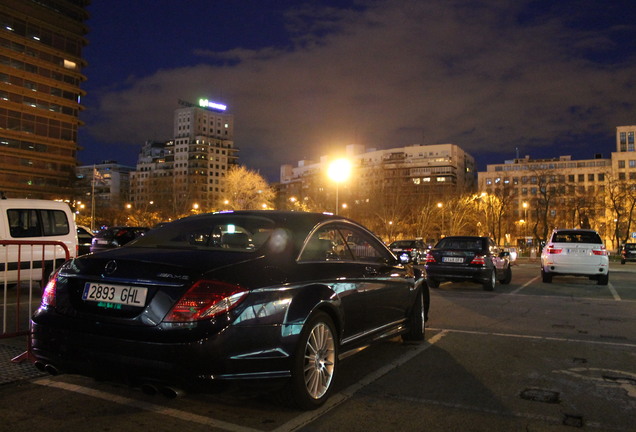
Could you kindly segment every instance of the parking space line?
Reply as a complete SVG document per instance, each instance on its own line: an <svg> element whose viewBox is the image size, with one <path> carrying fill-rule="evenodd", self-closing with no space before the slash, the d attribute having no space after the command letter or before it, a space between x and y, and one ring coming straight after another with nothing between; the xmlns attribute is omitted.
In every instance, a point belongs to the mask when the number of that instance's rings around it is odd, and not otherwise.
<svg viewBox="0 0 636 432"><path fill-rule="evenodd" d="M172 417L181 420L221 429L230 432L262 432L262 431L230 423L176 409L169 408L159 405L124 397L101 391L81 386L63 382L58 382L48 378L43 378L31 382L39 385L51 387L82 394L118 404L123 405Z"/></svg>
<svg viewBox="0 0 636 432"><path fill-rule="evenodd" d="M615 301L622 301L621 297L619 295L613 286L611 282L608 283L608 288L610 291Z"/></svg>
<svg viewBox="0 0 636 432"><path fill-rule="evenodd" d="M121 396L106 392L74 384L56 381L50 378L41 378L31 382L35 384L69 391L123 405L172 417L181 420L212 427L231 432L264 432L261 430L242 426L191 413ZM363 379L334 395L319 409L303 413L271 432L288 432L296 430L314 421L353 396L356 392L420 354L432 346L444 337L449 331L442 330L435 335L412 350L381 368L367 375Z"/></svg>
<svg viewBox="0 0 636 432"><path fill-rule="evenodd" d="M515 294L525 288L539 279L539 276L536 276L536 277L530 280L515 290L511 292L511 294Z"/></svg>
<svg viewBox="0 0 636 432"><path fill-rule="evenodd" d="M575 343L579 343L597 345L630 348L636 348L636 343L631 343L611 342L579 339L575 339L563 337L541 336L517 334L503 333L478 331L474 330L443 329L436 328L432 328L429 330L436 330L446 334L451 333L457 333L490 336L494 336L514 338L538 340Z"/></svg>
<svg viewBox="0 0 636 432"><path fill-rule="evenodd" d="M290 421L273 430L272 432L289 432L297 430L303 427L324 415L337 406L349 399L358 391L417 356L441 340L449 332L445 330L441 331L425 342L421 344L415 349L407 353L383 367L369 374L359 381L340 392L332 396L322 407L310 412L303 413Z"/></svg>

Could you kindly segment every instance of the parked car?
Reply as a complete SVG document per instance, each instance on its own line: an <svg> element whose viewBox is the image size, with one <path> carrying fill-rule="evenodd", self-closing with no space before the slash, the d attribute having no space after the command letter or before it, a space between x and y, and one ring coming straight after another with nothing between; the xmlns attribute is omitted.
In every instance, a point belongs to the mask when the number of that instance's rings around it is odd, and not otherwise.
<svg viewBox="0 0 636 432"><path fill-rule="evenodd" d="M427 248L423 240L415 239L411 239L407 240L400 240L392 242L389 246L389 248L401 261L406 263L411 262L414 264L419 264L426 256Z"/></svg>
<svg viewBox="0 0 636 432"><path fill-rule="evenodd" d="M77 226L78 248L78 255L83 255L91 252L92 240L94 235L90 228L83 226L79 225Z"/></svg>
<svg viewBox="0 0 636 432"><path fill-rule="evenodd" d="M636 243L627 243L627 244L622 245L620 255L621 253L621 264L625 264L628 261L636 261Z"/></svg>
<svg viewBox="0 0 636 432"><path fill-rule="evenodd" d="M100 231L93 237L90 249L91 252L97 252L114 248L118 248L143 235L150 230L148 227L134 227L116 226L114 227L106 228Z"/></svg>
<svg viewBox="0 0 636 432"><path fill-rule="evenodd" d="M494 289L497 279L502 284L507 284L511 282L512 272L507 253L503 253L491 238L475 236L450 236L441 239L427 255L425 267L427 282L430 287L437 288L442 281L451 281L455 282L470 281L482 284L484 290L490 291Z"/></svg>
<svg viewBox="0 0 636 432"><path fill-rule="evenodd" d="M585 276L597 281L599 285L607 285L609 278L609 260L608 253L599 234L595 230L581 229L554 229L541 253L541 275L544 283L551 283L554 275L564 275Z"/></svg>
<svg viewBox="0 0 636 432"><path fill-rule="evenodd" d="M231 380L283 380L283 396L303 409L319 407L331 394L340 359L378 340L398 335L407 340L423 340L429 293L419 270L401 263L374 234L351 220L328 214L267 211L240 211L190 216L154 230L123 247L80 257L66 263L46 287L41 305L31 319L30 345L38 368L54 373L67 372L137 384L149 391L157 389L175 395L173 388L200 389L213 382Z"/></svg>

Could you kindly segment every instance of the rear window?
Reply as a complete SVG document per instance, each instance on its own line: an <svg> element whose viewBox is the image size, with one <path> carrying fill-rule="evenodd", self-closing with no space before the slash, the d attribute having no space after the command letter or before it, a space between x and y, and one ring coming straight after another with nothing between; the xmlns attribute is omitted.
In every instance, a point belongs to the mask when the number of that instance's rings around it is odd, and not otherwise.
<svg viewBox="0 0 636 432"><path fill-rule="evenodd" d="M436 246L436 248L440 249L461 250L483 250L483 240L480 238L445 238L440 240Z"/></svg>
<svg viewBox="0 0 636 432"><path fill-rule="evenodd" d="M626 244L625 243L624 248L627 250L636 250L636 244Z"/></svg>
<svg viewBox="0 0 636 432"><path fill-rule="evenodd" d="M181 249L209 249L239 251L252 251L258 249L265 244L274 229L274 223L268 218L228 215L203 218L186 218L149 231L144 236L129 244L130 247L176 248Z"/></svg>
<svg viewBox="0 0 636 432"><path fill-rule="evenodd" d="M7 218L9 222L9 229L11 237L16 238L23 238L49 236L60 236L69 234L70 227L66 212L59 210L33 209L7 209Z"/></svg>
<svg viewBox="0 0 636 432"><path fill-rule="evenodd" d="M558 231L553 235L552 242L555 243L584 243L601 244L603 243L598 233L591 231Z"/></svg>

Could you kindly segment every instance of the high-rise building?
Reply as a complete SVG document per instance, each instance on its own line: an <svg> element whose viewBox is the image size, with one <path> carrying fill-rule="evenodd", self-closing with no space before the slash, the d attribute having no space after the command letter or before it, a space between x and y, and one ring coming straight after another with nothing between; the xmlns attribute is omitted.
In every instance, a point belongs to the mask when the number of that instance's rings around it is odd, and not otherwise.
<svg viewBox="0 0 636 432"><path fill-rule="evenodd" d="M181 214L195 207L204 210L215 209L223 195L225 178L228 170L237 163L237 151L233 141L234 119L232 114L227 113L224 105L201 99L197 105L180 100L181 107L174 111L174 139L163 143L146 143L140 154L136 170L131 177L131 200L133 205L151 200L159 207L171 214Z"/></svg>
<svg viewBox="0 0 636 432"><path fill-rule="evenodd" d="M78 141L79 114L81 110L80 97L84 94L80 87L85 78L82 72L85 62L82 57L82 50L86 43L87 26L83 23L88 19L87 6L90 0L3 0L0 4L0 189L9 197L19 197L61 199L71 199L74 182Z"/></svg>

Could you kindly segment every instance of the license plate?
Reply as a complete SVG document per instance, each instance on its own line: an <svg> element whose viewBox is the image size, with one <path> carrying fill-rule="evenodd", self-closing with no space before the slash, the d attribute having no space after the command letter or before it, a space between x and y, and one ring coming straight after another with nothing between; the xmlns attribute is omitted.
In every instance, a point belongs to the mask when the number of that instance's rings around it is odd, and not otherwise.
<svg viewBox="0 0 636 432"><path fill-rule="evenodd" d="M573 249L568 249L567 252L571 254L578 254L580 255L589 253L587 249L583 249L575 248Z"/></svg>
<svg viewBox="0 0 636 432"><path fill-rule="evenodd" d="M462 263L464 262L464 258L460 257L443 257L442 260L442 262L455 263Z"/></svg>
<svg viewBox="0 0 636 432"><path fill-rule="evenodd" d="M85 301L110 303L134 306L144 306L147 294L147 288L143 287L136 287L106 284L87 282L85 285L82 298Z"/></svg>

